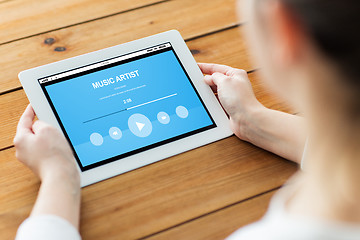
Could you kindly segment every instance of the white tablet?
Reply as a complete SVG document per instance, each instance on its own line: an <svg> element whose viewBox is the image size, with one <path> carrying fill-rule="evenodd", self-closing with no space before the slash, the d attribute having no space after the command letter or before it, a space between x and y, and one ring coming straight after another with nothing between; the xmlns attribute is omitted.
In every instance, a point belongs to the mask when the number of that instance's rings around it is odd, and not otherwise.
<svg viewBox="0 0 360 240"><path fill-rule="evenodd" d="M143 166L232 135L227 117L210 88L204 83L202 74L179 32L173 30L139 40L64 60L21 72L19 78L38 118L60 129L67 139L72 148L81 173L81 185L85 186Z"/></svg>

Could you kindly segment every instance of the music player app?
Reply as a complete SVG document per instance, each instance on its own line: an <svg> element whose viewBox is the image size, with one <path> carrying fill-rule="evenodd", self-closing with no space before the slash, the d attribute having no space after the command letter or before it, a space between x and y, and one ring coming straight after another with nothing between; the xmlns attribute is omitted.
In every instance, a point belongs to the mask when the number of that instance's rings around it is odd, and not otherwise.
<svg viewBox="0 0 360 240"><path fill-rule="evenodd" d="M182 138L200 131L204 131L216 126L178 59L169 42L160 46L157 46L124 56L106 61L97 63L92 66L85 66L83 70L79 69L43 79L39 81L56 115L84 170L123 157Z"/></svg>

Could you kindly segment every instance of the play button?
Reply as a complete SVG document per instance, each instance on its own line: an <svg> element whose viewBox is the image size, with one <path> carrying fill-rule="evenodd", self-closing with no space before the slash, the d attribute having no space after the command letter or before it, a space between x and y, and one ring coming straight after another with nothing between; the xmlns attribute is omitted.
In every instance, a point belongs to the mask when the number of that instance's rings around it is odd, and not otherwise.
<svg viewBox="0 0 360 240"><path fill-rule="evenodd" d="M139 114L138 113L130 116L128 120L128 125L130 130L135 136L142 137L146 137L150 135L152 131L152 125L150 121L145 115Z"/></svg>
<svg viewBox="0 0 360 240"><path fill-rule="evenodd" d="M136 124L140 132L143 128L144 128L145 124L137 122L136 123Z"/></svg>

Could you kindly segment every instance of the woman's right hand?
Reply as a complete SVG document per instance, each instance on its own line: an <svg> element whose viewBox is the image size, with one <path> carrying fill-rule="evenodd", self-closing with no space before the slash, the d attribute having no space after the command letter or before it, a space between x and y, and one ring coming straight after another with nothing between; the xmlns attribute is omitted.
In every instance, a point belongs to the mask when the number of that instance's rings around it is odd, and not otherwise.
<svg viewBox="0 0 360 240"><path fill-rule="evenodd" d="M255 97L253 90L246 71L229 67L224 65L215 64L199 63L198 65L205 76L204 80L214 91L218 93L218 97L220 102L230 118L231 127L236 136L243 140L249 141L246 135L246 126L253 111L261 110L265 108Z"/></svg>

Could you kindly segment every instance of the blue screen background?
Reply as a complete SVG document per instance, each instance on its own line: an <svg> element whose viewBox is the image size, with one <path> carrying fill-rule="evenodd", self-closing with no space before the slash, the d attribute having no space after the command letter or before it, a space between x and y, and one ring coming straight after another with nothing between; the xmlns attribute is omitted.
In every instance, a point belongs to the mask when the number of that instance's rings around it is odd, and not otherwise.
<svg viewBox="0 0 360 240"><path fill-rule="evenodd" d="M172 51L167 51L155 55L130 62L46 86L45 88L76 152L82 165L87 166L167 139L214 124L202 104L176 57ZM150 135L146 137L135 136L129 129L128 122L129 117L137 113L145 115L152 122L152 130ZM138 69L139 76L99 88L94 89L92 83L120 75ZM94 120L96 118L157 99L168 96L173 94L177 95L139 107L114 114ZM103 136L103 143L99 146L93 145L90 140L90 135L95 132ZM122 132L122 136L119 140L115 140L110 137L109 132L110 127L118 127ZM170 117L170 122L166 124L161 124L156 117L159 112L166 112ZM177 115L175 109L179 106L184 106L189 113L187 118L181 118Z"/></svg>

